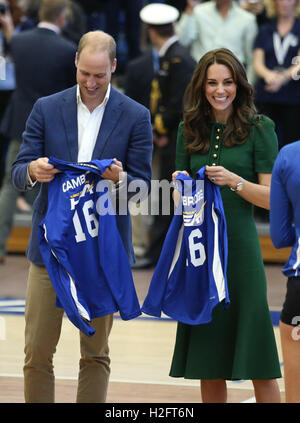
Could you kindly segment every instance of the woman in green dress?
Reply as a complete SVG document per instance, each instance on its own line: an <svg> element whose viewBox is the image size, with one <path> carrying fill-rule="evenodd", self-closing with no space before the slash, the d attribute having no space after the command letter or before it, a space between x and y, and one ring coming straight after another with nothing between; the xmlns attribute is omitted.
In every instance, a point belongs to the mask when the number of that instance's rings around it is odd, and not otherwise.
<svg viewBox="0 0 300 423"><path fill-rule="evenodd" d="M229 294L231 302L227 310L220 304L214 308L212 322L204 325L194 326L178 323L175 348L170 372L170 376L201 380L202 402L226 402L227 396L226 380L252 379L257 402L280 402L280 394L276 378L280 378L281 374L273 328L267 302L266 280L260 246L253 215L253 205L269 209L270 184L272 168L277 154L278 145L273 122L267 117L257 115L253 101L253 89L248 83L244 67L228 49L219 49L207 53L200 60L185 94L184 109L184 121L179 125L176 156L176 171L173 175L173 180L181 170L193 176L201 167L206 165L206 174L209 179L220 187L227 224L228 238L228 265L227 274Z"/></svg>

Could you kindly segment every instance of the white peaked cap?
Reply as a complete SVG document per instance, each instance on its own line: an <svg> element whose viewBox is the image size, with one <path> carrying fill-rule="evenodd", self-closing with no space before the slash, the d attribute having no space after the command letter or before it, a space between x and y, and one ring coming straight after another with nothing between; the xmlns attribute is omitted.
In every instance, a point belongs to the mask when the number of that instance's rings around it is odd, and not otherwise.
<svg viewBox="0 0 300 423"><path fill-rule="evenodd" d="M178 19L179 15L179 11L175 7L168 5L160 3L153 3L147 5L141 9L140 13L140 17L143 22L150 25L163 25L170 24L174 22Z"/></svg>

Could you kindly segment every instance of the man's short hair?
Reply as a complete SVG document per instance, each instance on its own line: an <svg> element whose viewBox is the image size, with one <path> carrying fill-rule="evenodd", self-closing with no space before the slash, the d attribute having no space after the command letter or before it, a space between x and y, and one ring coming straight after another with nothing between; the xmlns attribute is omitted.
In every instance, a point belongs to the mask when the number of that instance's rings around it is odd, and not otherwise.
<svg viewBox="0 0 300 423"><path fill-rule="evenodd" d="M101 51L107 51L109 55L112 64L116 56L116 44L114 39L108 34L99 30L91 31L87 33L82 36L79 42L78 49L78 59L81 53L84 48L88 47L92 52Z"/></svg>
<svg viewBox="0 0 300 423"><path fill-rule="evenodd" d="M41 21L45 21L53 23L56 22L64 10L67 10L69 6L69 0L42 0L41 3L39 10L39 20Z"/></svg>

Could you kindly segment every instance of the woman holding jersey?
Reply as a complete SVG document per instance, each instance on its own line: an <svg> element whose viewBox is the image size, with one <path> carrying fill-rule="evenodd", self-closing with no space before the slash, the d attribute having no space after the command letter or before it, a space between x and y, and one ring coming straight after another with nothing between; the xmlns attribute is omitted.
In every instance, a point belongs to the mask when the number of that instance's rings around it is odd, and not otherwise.
<svg viewBox="0 0 300 423"><path fill-rule="evenodd" d="M266 281L259 241L253 216L253 205L269 209L269 201L271 174L277 153L278 145L273 122L267 117L257 115L253 102L253 90L248 82L244 67L230 50L218 49L207 53L199 61L185 95L184 106L184 119L179 127L177 143L176 164L177 171L173 174L173 180L179 171L184 171L193 176L202 166L207 165L206 174L211 181L220 187L227 224L228 238L228 265L227 274L229 294L231 303L228 309L224 309L220 304L214 308L212 323L192 327L178 322L176 341L170 376L201 380L202 402L226 402L227 398L226 380L248 379L253 381L254 389L257 402L280 402L280 395L276 379L281 375L273 329L267 302Z"/></svg>

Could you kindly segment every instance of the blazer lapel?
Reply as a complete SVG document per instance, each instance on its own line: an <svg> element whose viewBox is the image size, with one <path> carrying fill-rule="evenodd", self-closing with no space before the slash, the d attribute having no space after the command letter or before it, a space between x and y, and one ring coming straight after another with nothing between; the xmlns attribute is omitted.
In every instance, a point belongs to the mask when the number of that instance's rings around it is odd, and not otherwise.
<svg viewBox="0 0 300 423"><path fill-rule="evenodd" d="M76 86L75 86L68 90L63 98L62 109L62 113L65 129L66 138L70 156L70 161L77 162L78 156L78 134L77 111Z"/></svg>
<svg viewBox="0 0 300 423"><path fill-rule="evenodd" d="M112 87L111 88L110 96L107 103L98 135L92 157L92 159L97 159L101 158L102 154L107 143L110 135L116 126L121 115L122 110L120 106L121 102L120 97L117 91Z"/></svg>

